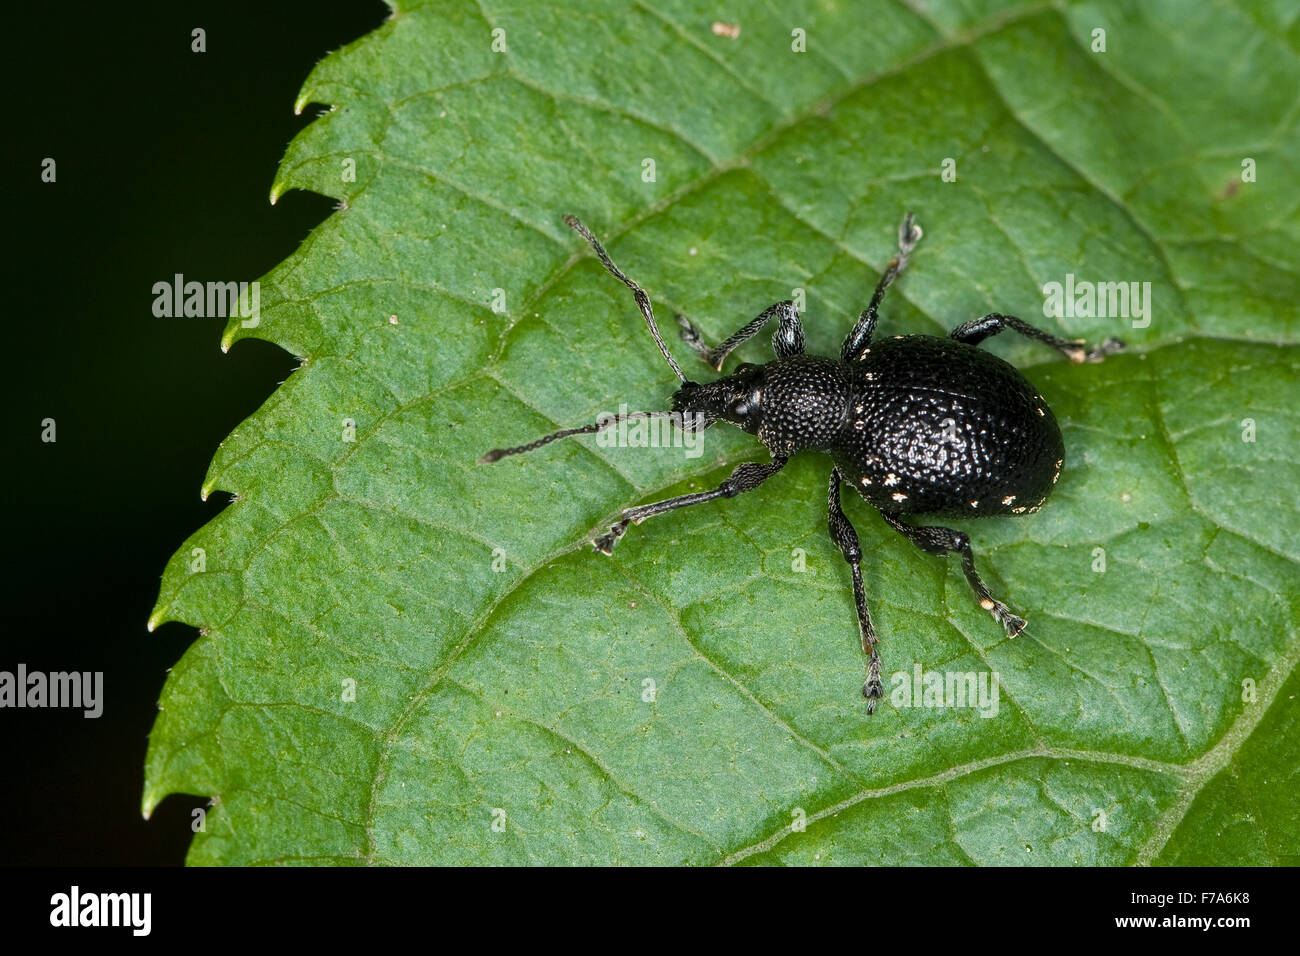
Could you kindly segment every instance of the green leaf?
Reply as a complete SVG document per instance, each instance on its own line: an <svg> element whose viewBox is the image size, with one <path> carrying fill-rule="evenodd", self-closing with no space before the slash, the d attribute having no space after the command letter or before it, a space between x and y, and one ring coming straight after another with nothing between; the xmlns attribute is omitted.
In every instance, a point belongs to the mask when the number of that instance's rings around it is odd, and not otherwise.
<svg viewBox="0 0 1300 956"><path fill-rule="evenodd" d="M235 496L168 564L152 624L178 619L202 629L167 681L148 755L145 812L171 791L211 794L216 802L189 862L564 863L1296 863L1300 836L1294 798L1300 758L1296 410L1300 143L1300 10L1295 3L927 3L729 5L730 38L705 4L401 4L382 29L322 61L298 101L334 106L291 144L271 194L304 188L338 198L341 208L261 284L261 324L230 323L224 344L255 334L302 356L303 366L220 446L203 489ZM660 517L632 529L610 559L587 545L625 506L716 485L737 461L767 457L749 436L718 426L693 460L679 448L602 447L586 436L484 467L478 456L614 410L663 408L674 383L628 296L560 219L578 213L652 295L666 330L681 310L716 341L795 288L806 290L809 350L833 355L893 250L896 223L909 208L926 230L911 267L886 300L880 334L939 333L989 311L1014 312L1067 336L1122 335L1131 350L1100 365L1071 366L1041 347L1005 334L985 346L1023 367L1061 420L1068 460L1052 500L1035 516L966 522L982 574L1031 626L1013 641L974 602L955 561L919 553L859 501L845 501L866 553L865 578L889 687L924 672L998 674L998 710L886 705L867 718L848 569L825 534L826 459L804 454L757 492ZM1150 320L1042 316L1043 286L1070 275L1088 282L1151 282ZM769 346L758 339L740 357L763 362Z"/></svg>

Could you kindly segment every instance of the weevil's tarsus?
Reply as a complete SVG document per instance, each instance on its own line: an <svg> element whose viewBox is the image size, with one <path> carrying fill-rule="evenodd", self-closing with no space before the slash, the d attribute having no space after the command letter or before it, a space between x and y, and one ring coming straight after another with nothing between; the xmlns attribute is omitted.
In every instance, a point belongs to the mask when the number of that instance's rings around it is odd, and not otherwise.
<svg viewBox="0 0 1300 956"><path fill-rule="evenodd" d="M923 230L915 222L913 213L909 211L905 215L898 228L899 272L906 266L909 256L924 235Z"/></svg>
<svg viewBox="0 0 1300 956"><path fill-rule="evenodd" d="M585 225L573 215L564 215L564 221L590 244L598 258L607 270L631 291L655 341L667 362L678 379L684 383L688 381L668 349L658 330L649 298L642 288L634 281L624 274L612 261L602 245Z"/></svg>
<svg viewBox="0 0 1300 956"><path fill-rule="evenodd" d="M680 328L680 335L684 343L695 352L708 365L716 370L720 370L720 363L715 366L714 359L715 349L707 345L698 327L688 318L678 312L674 317Z"/></svg>
<svg viewBox="0 0 1300 956"><path fill-rule="evenodd" d="M595 538L592 545L596 551L607 556L611 555L614 547L626 531L629 521L625 519L611 526L608 532Z"/></svg>
<svg viewBox="0 0 1300 956"><path fill-rule="evenodd" d="M1100 362L1110 355L1123 351L1126 347L1126 343L1115 337L1109 337L1085 351L1085 361L1092 363Z"/></svg>

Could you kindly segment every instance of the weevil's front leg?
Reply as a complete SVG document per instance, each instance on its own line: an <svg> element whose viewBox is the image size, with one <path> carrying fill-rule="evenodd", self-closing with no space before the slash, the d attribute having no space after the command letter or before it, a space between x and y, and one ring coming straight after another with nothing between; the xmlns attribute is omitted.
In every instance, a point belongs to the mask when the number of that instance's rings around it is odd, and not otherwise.
<svg viewBox="0 0 1300 956"><path fill-rule="evenodd" d="M1041 342L1063 353L1072 363L1099 362L1107 356L1125 349L1125 342L1111 336L1089 349L1084 339L1072 340L1063 339L1037 328L1014 316L994 313L984 316L953 329L949 334L950 339L974 345L1009 328L1030 339Z"/></svg>
<svg viewBox="0 0 1300 956"><path fill-rule="evenodd" d="M880 512L885 521L925 552L942 556L954 551L960 553L964 575L982 607L1003 625L1009 637L1015 637L1024 630L1027 622L1013 613L1005 604L993 597L976 571L968 536L962 532L939 526L915 526L907 524L895 516Z"/></svg>
<svg viewBox="0 0 1300 956"><path fill-rule="evenodd" d="M881 277L868 306L860 315L854 327L844 341L841 351L841 359L846 362L860 361L870 340L877 322L879 306L887 289L907 266L911 253L923 235L922 230L914 223L913 214L908 212L898 228L898 254L890 261Z"/></svg>
<svg viewBox="0 0 1300 956"><path fill-rule="evenodd" d="M867 715L873 715L877 700L883 698L883 689L880 677L881 663L877 649L878 639L874 631L866 601L861 569L861 551L858 537L854 528L842 511L840 495L841 476L836 468L830 475L828 502L828 519L830 535L851 568L854 595L862 648L868 659L868 677L863 687L863 694L867 699Z"/></svg>
<svg viewBox="0 0 1300 956"><path fill-rule="evenodd" d="M798 311L791 300L775 303L716 347L709 347L703 340L698 328L685 316L678 314L676 318L681 328L681 337L701 358L716 371L720 371L729 353L756 335L773 318L779 319L779 325L772 339L773 348L778 357L787 358L804 353L805 339Z"/></svg>
<svg viewBox="0 0 1300 956"><path fill-rule="evenodd" d="M623 535L630 523L638 524L645 519L669 511L721 498L730 498L755 488L785 465L788 459L782 456L769 462L745 462L736 467L730 476L715 489L709 491L688 494L623 510L621 521L610 527L610 531L594 540L595 550L610 555L614 546Z"/></svg>

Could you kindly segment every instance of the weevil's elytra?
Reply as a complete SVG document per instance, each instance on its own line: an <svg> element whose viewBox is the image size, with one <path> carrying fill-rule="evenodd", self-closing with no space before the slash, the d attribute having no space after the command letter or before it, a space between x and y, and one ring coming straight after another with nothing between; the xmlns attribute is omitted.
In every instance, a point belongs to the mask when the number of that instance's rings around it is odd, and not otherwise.
<svg viewBox="0 0 1300 956"><path fill-rule="evenodd" d="M844 478L863 486L862 495L872 505L905 514L928 514L960 517L1014 513L1013 501L1027 507L1043 503L1051 489L1055 462L1064 456L1063 442L1054 416L1037 412L1046 405L1015 367L973 345L926 336L909 336L880 343L858 366L873 378L854 382L855 420L867 423L854 434L846 428L831 456ZM998 395L996 404L979 397Z"/></svg>
<svg viewBox="0 0 1300 956"><path fill-rule="evenodd" d="M681 384L671 399L671 411L638 412L556 432L524 445L490 451L479 460L484 463L536 449L560 438L598 432L624 420L682 413L683 427L702 429L724 421L755 435L771 454L770 462L742 462L718 488L624 509L620 521L593 542L607 556L630 525L671 510L735 495L757 488L800 450L826 453L833 463L828 486L829 533L849 565L861 643L867 658L868 676L863 688L869 715L883 694L878 643L866 603L858 535L840 507L840 485L847 482L892 527L924 551L938 555L958 552L965 576L978 601L1014 638L1027 623L990 594L977 572L967 534L949 528L905 522L905 515L972 517L1025 514L1039 509L1058 480L1065 456L1060 430L1045 400L1015 367L977 347L982 340L1008 329L1057 349L1074 362L1099 361L1125 346L1113 337L1092 348L1048 334L1013 316L994 313L959 326L946 337L907 334L872 343L878 310L886 290L904 269L922 234L909 212L898 229L898 253L890 262L836 358L806 355L799 312L788 300L769 307L715 348L707 346L694 324L679 316L682 338L713 370L721 370L729 353L775 319L774 361L761 366L745 364L714 382L698 383L687 379L660 335L647 294L614 264L592 233L572 215L564 218L591 246L606 269L631 291L657 346Z"/></svg>

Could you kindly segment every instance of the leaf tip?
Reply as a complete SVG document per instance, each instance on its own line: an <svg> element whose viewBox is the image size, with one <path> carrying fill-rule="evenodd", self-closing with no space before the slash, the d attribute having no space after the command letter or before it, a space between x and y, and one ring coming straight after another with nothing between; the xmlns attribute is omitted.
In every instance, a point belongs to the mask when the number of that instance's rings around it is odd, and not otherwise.
<svg viewBox="0 0 1300 956"><path fill-rule="evenodd" d="M154 790L152 786L146 786L145 792L142 796L141 811L142 818L146 821L149 821L161 798Z"/></svg>

